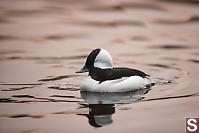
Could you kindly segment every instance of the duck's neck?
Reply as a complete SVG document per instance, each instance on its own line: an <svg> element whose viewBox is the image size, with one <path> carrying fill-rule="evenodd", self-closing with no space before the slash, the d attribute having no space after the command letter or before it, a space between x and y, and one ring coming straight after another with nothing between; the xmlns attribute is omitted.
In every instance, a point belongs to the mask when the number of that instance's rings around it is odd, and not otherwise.
<svg viewBox="0 0 199 133"><path fill-rule="evenodd" d="M108 73L107 74L107 69L103 69L95 67L93 67L89 69L89 76L91 76L91 78L98 81L102 81L106 80L107 75Z"/></svg>

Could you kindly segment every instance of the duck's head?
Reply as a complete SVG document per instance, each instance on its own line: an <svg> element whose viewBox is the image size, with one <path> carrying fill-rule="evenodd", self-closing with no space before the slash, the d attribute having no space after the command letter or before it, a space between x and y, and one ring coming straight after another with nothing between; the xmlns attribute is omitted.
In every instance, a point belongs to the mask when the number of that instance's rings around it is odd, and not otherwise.
<svg viewBox="0 0 199 133"><path fill-rule="evenodd" d="M89 72L89 70L91 70L93 68L98 68L102 69L113 68L112 62L112 58L110 54L105 50L103 49L98 49L100 48L93 50L88 56L85 64L81 70L75 72L78 73Z"/></svg>

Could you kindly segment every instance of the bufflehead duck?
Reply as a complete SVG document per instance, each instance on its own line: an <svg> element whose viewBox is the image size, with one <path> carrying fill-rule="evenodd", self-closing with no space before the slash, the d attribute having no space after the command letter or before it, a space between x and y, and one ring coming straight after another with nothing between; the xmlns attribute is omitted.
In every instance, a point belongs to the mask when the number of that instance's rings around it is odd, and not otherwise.
<svg viewBox="0 0 199 133"><path fill-rule="evenodd" d="M76 72L76 73L80 73L89 72L88 77L82 81L80 85L80 89L84 91L101 92L120 92L131 91L141 89L151 85L149 77L149 75L144 73L144 72L134 69L126 68L122 67L114 68L112 62L112 58L111 56L106 50L97 48L99 49L97 49L93 50L88 56L85 64L82 69Z"/></svg>

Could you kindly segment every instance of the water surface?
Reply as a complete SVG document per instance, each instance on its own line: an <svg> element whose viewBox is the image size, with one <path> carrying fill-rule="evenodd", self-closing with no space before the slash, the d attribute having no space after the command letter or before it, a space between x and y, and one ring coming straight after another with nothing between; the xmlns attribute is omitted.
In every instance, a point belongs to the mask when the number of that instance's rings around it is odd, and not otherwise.
<svg viewBox="0 0 199 133"><path fill-rule="evenodd" d="M9 0L6 1L0 0L0 65L0 132L5 133L16 133L71 132L113 132L117 133L125 132L129 133L136 132L170 132L179 133L184 132L184 121L186 116L193 117L198 116L199 108L198 88L199 71L198 67L199 63L198 34L199 36L199 9L197 0L141 0L127 1L119 0L113 1L99 0L101 1L87 0L83 1L79 0L28 0L30 1L17 0L13 1ZM80 92L79 83L86 75L80 75L73 73L82 67L89 52L96 48L103 48L110 52L113 58L114 67L128 67L141 70L154 77L162 78L173 81L170 85L156 85L149 90L141 90L129 93L100 94Z"/></svg>

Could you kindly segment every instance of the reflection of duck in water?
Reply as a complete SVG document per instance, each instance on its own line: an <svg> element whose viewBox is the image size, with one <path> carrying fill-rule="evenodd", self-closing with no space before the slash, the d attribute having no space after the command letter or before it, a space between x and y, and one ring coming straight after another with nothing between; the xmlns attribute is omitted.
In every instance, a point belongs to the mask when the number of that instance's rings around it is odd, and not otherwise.
<svg viewBox="0 0 199 133"><path fill-rule="evenodd" d="M85 91L81 91L81 98L83 98L86 103L91 104L122 104L126 103L126 104L140 101L143 97L141 96L145 94L151 89L149 88L145 89L143 89L132 91L127 92L123 92L105 93L91 92Z"/></svg>
<svg viewBox="0 0 199 133"><path fill-rule="evenodd" d="M79 114L77 115L82 115L87 117L89 121L89 124L92 126L97 127L101 127L111 124L113 122L112 118L112 114L116 113L115 112L115 109L114 104L90 104L88 105L89 109L89 114Z"/></svg>
<svg viewBox="0 0 199 133"><path fill-rule="evenodd" d="M136 90L150 86L154 84L158 81L157 78L155 82L148 75L141 71L133 69L127 68L113 68L112 62L112 58L108 52L106 50L102 49L94 49L88 56L85 64L83 68L75 73L78 73L89 72L89 76L85 79L83 81L80 86L81 89L86 91L99 92L120 92Z"/></svg>
<svg viewBox="0 0 199 133"><path fill-rule="evenodd" d="M113 122L112 117L112 116L115 112L115 104L131 103L140 101L143 97L141 95L145 94L150 90L148 89L140 89L142 90L138 90L131 92L112 93L103 93L89 92L81 91L81 96L84 100L86 104L87 103L89 104L84 106L89 108L89 114L77 114L80 115L85 116L88 118L89 122L90 125L96 127L102 127L110 124Z"/></svg>

